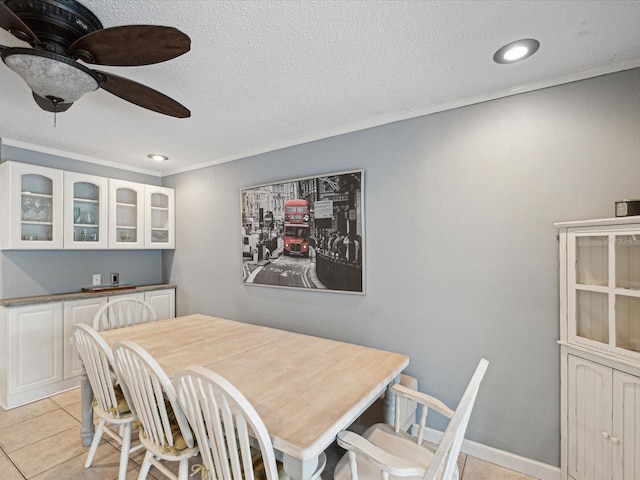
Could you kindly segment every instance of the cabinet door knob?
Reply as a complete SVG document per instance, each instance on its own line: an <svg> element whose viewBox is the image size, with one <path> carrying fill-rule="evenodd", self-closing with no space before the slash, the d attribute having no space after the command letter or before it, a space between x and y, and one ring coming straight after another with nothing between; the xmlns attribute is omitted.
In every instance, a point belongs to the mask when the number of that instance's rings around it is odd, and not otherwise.
<svg viewBox="0 0 640 480"><path fill-rule="evenodd" d="M603 432L605 431L601 432L601 434L604 439L608 439L612 436L607 432Z"/></svg>
<svg viewBox="0 0 640 480"><path fill-rule="evenodd" d="M611 442L614 444L618 444L620 443L620 439L618 437L612 436L611 437Z"/></svg>

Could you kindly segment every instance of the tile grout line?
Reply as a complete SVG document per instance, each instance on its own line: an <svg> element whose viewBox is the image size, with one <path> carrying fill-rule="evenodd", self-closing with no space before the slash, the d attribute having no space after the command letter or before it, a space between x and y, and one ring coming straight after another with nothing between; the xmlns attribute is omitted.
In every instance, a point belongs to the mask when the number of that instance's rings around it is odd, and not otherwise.
<svg viewBox="0 0 640 480"><path fill-rule="evenodd" d="M33 444L45 439L50 438L61 432L62 432L81 426L81 422L71 414L62 408L56 409L61 411L79 424L68 428L39 439L31 443L20 446L17 450L23 448L27 447ZM7 427L3 427L3 429L16 427L21 424L51 413L55 412L56 410L52 410L43 414L28 418L24 420L11 425ZM5 453L5 454L10 455L1 444L0 446Z"/></svg>
<svg viewBox="0 0 640 480"><path fill-rule="evenodd" d="M9 454L5 451L3 447L0 446L0 451L1 449L5 456L11 463L19 473L22 477L22 478L26 480L27 478L24 473L19 467L13 460Z"/></svg>

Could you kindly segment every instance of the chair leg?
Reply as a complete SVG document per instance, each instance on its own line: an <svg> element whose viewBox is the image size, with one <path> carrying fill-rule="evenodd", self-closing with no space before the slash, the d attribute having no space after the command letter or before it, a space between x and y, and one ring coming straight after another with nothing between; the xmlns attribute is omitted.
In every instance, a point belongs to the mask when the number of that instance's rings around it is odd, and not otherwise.
<svg viewBox="0 0 640 480"><path fill-rule="evenodd" d="M149 451L147 451L144 458L143 462L140 468L139 477L138 475L138 480L144 480L146 479L150 469L151 465L151 460L153 456L153 454Z"/></svg>
<svg viewBox="0 0 640 480"><path fill-rule="evenodd" d="M102 438L106 422L105 420L100 419L98 426L94 434L93 438L87 458L85 465L85 469L90 467L98 447Z"/></svg>
<svg viewBox="0 0 640 480"><path fill-rule="evenodd" d="M188 464L189 460L190 459L186 458L179 462L179 467L178 480L188 480L189 475Z"/></svg>
<svg viewBox="0 0 640 480"><path fill-rule="evenodd" d="M125 480L127 473L129 457L131 442L131 423L127 423L120 426L122 440L120 461L119 472L118 480Z"/></svg>
<svg viewBox="0 0 640 480"><path fill-rule="evenodd" d="M321 478L321 475L324 470L326 466L327 459L325 453L323 453L319 456L318 461L318 465L315 472L314 472L312 476L312 480L317 480Z"/></svg>

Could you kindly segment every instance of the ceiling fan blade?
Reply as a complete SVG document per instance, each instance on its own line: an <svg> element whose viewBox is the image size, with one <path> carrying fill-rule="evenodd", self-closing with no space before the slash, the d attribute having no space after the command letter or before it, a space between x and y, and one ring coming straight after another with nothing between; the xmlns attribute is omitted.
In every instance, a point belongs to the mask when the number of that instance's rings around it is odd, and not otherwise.
<svg viewBox="0 0 640 480"><path fill-rule="evenodd" d="M190 50L190 37L173 27L146 25L126 25L97 30L78 39L69 48L69 53L81 59L86 62L98 65L123 66L133 66L146 65L163 62L184 54Z"/></svg>
<svg viewBox="0 0 640 480"><path fill-rule="evenodd" d="M19 39L31 43L40 44L40 42L36 35L12 10L7 7L4 3L0 2L0 27L8 31Z"/></svg>
<svg viewBox="0 0 640 480"><path fill-rule="evenodd" d="M112 94L141 107L163 114L179 118L188 118L191 114L189 110L178 102L163 94L149 87L125 78L112 74L100 71L95 71L106 78L100 87Z"/></svg>

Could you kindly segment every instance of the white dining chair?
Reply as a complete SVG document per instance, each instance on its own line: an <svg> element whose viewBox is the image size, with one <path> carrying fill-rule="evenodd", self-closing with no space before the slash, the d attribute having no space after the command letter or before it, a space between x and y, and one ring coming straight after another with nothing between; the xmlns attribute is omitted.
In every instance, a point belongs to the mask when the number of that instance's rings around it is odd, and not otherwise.
<svg viewBox="0 0 640 480"><path fill-rule="evenodd" d="M203 367L193 365L179 372L176 379L178 399L197 439L203 463L204 478L220 480L251 479L279 480L277 478L287 478L281 463L276 461L274 450L266 427L253 406L237 388L219 374ZM323 459L314 476L318 477L326 463Z"/></svg>
<svg viewBox="0 0 640 480"><path fill-rule="evenodd" d="M457 459L480 385L489 363L486 359L481 359L455 411L436 398L400 385L395 385L390 389L399 397L407 398L420 403L422 409L416 438L401 430L397 410L395 425L377 424L369 428L362 436L350 431L339 432L337 443L348 451L338 462L334 471L334 480L386 480L398 477L409 480L459 480ZM423 442L423 438L427 415L430 410L437 412L450 419L448 424L439 442L436 446Z"/></svg>
<svg viewBox="0 0 640 480"><path fill-rule="evenodd" d="M131 341L124 340L115 344L113 350L116 372L126 386L127 399L138 416L140 424L140 441L147 450L140 471L138 480L146 479L152 464L171 480L187 480L189 475L188 464L190 458L198 454L199 449L196 445L188 422L176 397L175 389L164 371L153 357L139 345ZM162 461L179 462L177 477Z"/></svg>
<svg viewBox="0 0 640 480"><path fill-rule="evenodd" d="M95 314L93 324L93 328L98 331L102 331L136 325L151 322L157 320L157 314L151 305L145 301L137 298L121 297L110 301L104 305Z"/></svg>
<svg viewBox="0 0 640 480"><path fill-rule="evenodd" d="M98 426L95 431L84 468L90 468L104 433L112 438L120 445L121 451L118 480L125 480L128 467L129 454L138 450L144 446L140 443L131 448L132 423L137 420L136 414L132 413L125 399L123 391L124 386L118 383L113 367L113 357L111 349L95 329L85 324L78 324L73 327L73 336L76 347L83 364L94 395L93 411L99 420ZM117 427L118 433L114 431Z"/></svg>

